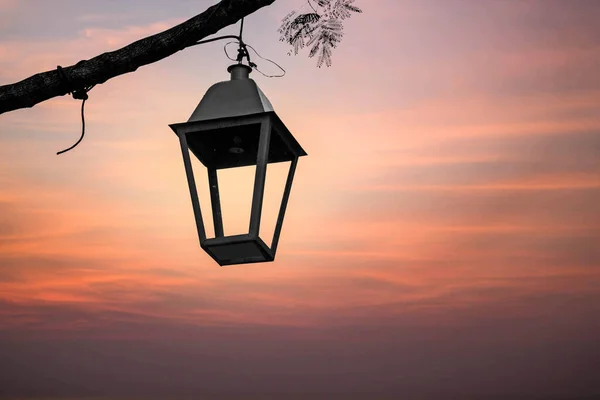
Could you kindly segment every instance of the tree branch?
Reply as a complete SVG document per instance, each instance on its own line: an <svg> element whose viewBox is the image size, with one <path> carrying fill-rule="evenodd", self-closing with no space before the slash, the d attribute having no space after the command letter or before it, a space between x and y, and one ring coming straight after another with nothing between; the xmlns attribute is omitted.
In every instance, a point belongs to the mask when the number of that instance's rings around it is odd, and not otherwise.
<svg viewBox="0 0 600 400"><path fill-rule="evenodd" d="M36 104L57 96L65 95L71 90L103 83L114 77L137 70L139 67L156 62L190 46L197 42L265 6L272 4L276 0L222 0L202 13L178 25L160 33L144 38L115 51L104 53L89 60L84 60L63 69L71 81L72 87L66 87L57 69L36 74L17 83L0 86L0 114L17 109L32 107Z"/></svg>

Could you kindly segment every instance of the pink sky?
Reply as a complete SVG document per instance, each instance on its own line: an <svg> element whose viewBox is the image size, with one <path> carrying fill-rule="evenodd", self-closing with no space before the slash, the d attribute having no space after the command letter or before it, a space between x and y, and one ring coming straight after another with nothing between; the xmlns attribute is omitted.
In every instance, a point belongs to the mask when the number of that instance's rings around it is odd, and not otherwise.
<svg viewBox="0 0 600 400"><path fill-rule="evenodd" d="M199 248L180 150L168 123L185 122L210 84L229 78L221 43L196 47L93 88L86 106L87 136L78 148L59 157L55 154L78 140L80 103L67 96L0 116L0 364L0 396L169 396L219 392L393 392L411 396L491 395L544 396L564 394L600 395L597 375L600 353L593 348L600 331L600 1L356 0L365 13L346 21L344 41L334 53L332 67L318 69L306 53L290 58L276 31L283 16L306 3L280 0L246 19L245 39L263 55L285 66L288 75L278 80L251 74L309 156L300 160L275 263L220 268ZM210 1L0 1L0 84L5 84L114 49L178 23L206 9ZM245 210L225 217L231 224L246 225ZM237 203L235 183L227 190L232 211ZM257 62L267 73L276 71L264 61Z"/></svg>

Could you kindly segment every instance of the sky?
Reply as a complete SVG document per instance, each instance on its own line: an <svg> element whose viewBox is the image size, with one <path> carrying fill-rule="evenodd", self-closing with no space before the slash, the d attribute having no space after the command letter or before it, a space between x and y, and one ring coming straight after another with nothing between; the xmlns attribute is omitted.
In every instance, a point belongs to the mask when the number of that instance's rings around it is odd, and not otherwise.
<svg viewBox="0 0 600 400"><path fill-rule="evenodd" d="M288 71L283 79L251 74L309 156L300 159L275 262L220 268L199 246L178 140L167 125L186 121L210 85L228 79L223 42L197 46L93 88L86 106L86 137L75 150L56 156L80 137L80 102L66 96L0 116L0 398L221 398L225 395L252 395L257 399L355 395L370 399L519 399L598 398L600 394L600 60L600 1L588 0L355 0L364 13L345 21L344 39L333 55L333 67L320 69L306 51L292 57L276 31L284 15L295 9L308 10L304 0L280 0L246 18L244 37L263 57L276 61ZM213 1L169 0L0 0L0 85L92 57L171 27L205 10ZM247 225L251 171L222 175L226 233L232 234ZM282 169L269 166L266 209L275 206ZM258 57L257 66L269 75L279 71ZM236 34L237 25L219 33Z"/></svg>

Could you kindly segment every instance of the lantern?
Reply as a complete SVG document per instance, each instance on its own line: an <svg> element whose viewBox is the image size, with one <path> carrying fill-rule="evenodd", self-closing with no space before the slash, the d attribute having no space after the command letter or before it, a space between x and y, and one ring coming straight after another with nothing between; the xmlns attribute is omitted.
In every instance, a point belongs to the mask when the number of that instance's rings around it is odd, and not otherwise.
<svg viewBox="0 0 600 400"><path fill-rule="evenodd" d="M201 247L221 266L226 265L274 261L298 158L306 153L274 111L270 102L249 75L252 69L244 64L235 64L228 68L232 78L228 81L217 83L210 87L187 122L169 125L179 138ZM224 234L217 170L246 166L256 166L248 233L228 236ZM290 161L290 165L270 247L259 235L266 177L267 164ZM192 166L190 153L206 167L207 171L215 237L207 239Z"/></svg>

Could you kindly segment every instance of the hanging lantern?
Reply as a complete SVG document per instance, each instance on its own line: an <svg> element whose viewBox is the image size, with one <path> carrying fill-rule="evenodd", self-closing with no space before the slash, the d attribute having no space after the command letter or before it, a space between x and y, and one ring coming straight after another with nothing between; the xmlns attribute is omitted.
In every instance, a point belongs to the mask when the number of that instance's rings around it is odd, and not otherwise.
<svg viewBox="0 0 600 400"><path fill-rule="evenodd" d="M276 252L298 158L306 153L274 111L268 99L249 76L252 69L242 63L228 67L232 80L218 83L210 87L187 122L169 125L179 138L201 247L221 266L226 265L273 261ZM217 170L237 167L256 166L248 233L229 236L224 234ZM267 168L268 163L291 162L270 247L259 236ZM206 167L207 171L215 237L207 239L190 156L190 152Z"/></svg>

